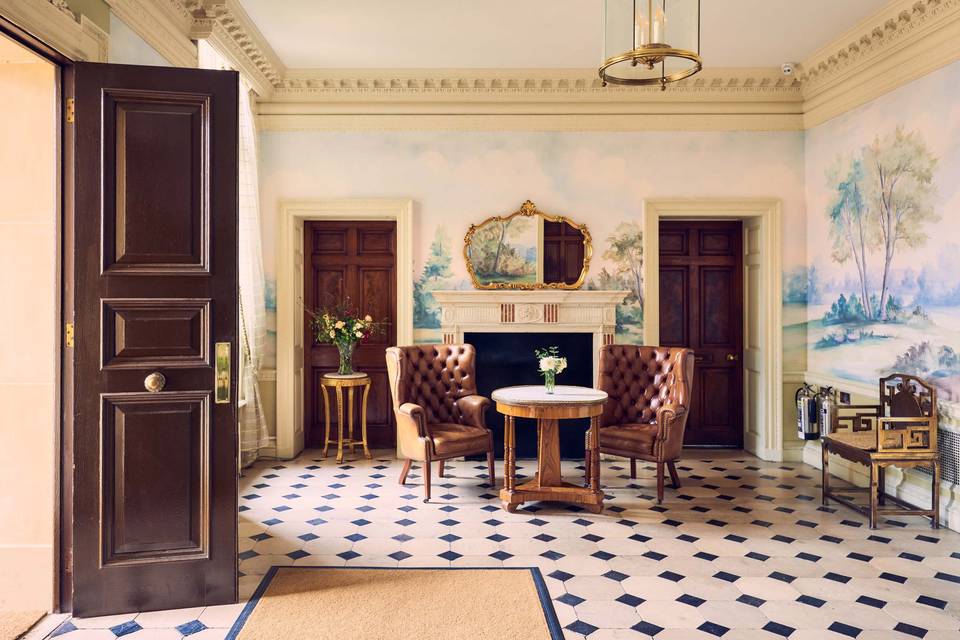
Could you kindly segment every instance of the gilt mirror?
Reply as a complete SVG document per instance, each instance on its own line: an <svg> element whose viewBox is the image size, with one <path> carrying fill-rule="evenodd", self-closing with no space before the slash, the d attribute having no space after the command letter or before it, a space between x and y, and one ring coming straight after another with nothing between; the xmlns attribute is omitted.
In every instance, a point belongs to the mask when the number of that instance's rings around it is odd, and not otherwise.
<svg viewBox="0 0 960 640"><path fill-rule="evenodd" d="M476 289L578 289L584 284L592 253L591 236L585 224L579 224L566 217L544 213L528 200L516 211L504 216L494 216L470 226L464 240L464 255L467 268Z"/></svg>

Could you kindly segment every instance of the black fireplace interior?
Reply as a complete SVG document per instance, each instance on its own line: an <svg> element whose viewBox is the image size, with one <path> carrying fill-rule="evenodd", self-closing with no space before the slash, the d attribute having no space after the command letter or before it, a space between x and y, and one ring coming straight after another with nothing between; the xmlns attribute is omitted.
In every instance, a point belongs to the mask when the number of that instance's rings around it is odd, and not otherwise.
<svg viewBox="0 0 960 640"><path fill-rule="evenodd" d="M479 393L489 398L495 389L508 386L543 384L534 350L556 345L561 355L567 358L568 368L557 377L557 384L592 387L593 352L592 333L503 333L469 332L465 334L465 342L473 344L477 351L476 373ZM582 459L584 454L584 435L589 425L589 419L560 420L560 437L561 457L565 459ZM537 453L536 425L534 419L518 419L516 423L516 454L518 458L535 458ZM497 457L503 456L503 417L492 405L486 415L486 423L493 431Z"/></svg>

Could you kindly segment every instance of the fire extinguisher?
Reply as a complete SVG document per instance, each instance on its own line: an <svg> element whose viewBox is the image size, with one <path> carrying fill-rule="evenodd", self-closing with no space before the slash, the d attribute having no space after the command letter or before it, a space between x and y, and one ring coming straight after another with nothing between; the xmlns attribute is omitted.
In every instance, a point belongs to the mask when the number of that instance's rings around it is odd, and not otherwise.
<svg viewBox="0 0 960 640"><path fill-rule="evenodd" d="M816 397L816 401L819 408L819 419L821 435L826 436L830 434L834 431L835 420L837 411L837 404L834 387L824 386L820 390Z"/></svg>
<svg viewBox="0 0 960 640"><path fill-rule="evenodd" d="M799 439L808 440L813 440L818 438L820 434L818 423L818 416L816 396L813 389L810 385L805 383L802 387L797 390L795 397L797 412L797 434Z"/></svg>

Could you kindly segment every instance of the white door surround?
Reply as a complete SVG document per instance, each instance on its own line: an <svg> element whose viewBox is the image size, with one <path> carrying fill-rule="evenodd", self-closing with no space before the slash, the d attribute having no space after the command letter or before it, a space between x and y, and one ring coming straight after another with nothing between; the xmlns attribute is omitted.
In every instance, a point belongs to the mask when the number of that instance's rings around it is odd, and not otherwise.
<svg viewBox="0 0 960 640"><path fill-rule="evenodd" d="M278 230L277 286L277 418L276 427L277 457L284 459L294 458L304 447L303 413L304 382L304 341L302 299L304 274L303 237L304 222L313 220L348 221L396 221L397 327L398 344L411 344L413 340L413 240L412 199L322 199L281 201Z"/></svg>
<svg viewBox="0 0 960 640"><path fill-rule="evenodd" d="M740 220L744 221L744 420L744 449L765 460L783 461L782 336L782 307L781 204L779 199L693 198L689 199L653 199L644 201L643 266L646 301L644 317L644 343L654 345L659 344L659 223L661 219Z"/></svg>
<svg viewBox="0 0 960 640"><path fill-rule="evenodd" d="M592 380L597 380L599 349L603 344L613 344L616 328L616 308L629 292L623 291L568 290L549 289L526 290L452 290L434 291L433 295L441 308L441 329L443 343L462 343L466 332L512 333L589 333L593 338Z"/></svg>

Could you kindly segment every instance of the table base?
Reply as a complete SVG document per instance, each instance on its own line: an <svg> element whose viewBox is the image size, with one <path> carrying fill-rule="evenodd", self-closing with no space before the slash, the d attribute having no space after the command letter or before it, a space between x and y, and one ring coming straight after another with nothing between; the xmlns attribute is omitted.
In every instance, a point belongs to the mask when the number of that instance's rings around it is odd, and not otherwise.
<svg viewBox="0 0 960 640"><path fill-rule="evenodd" d="M592 513L600 513L603 508L603 493L594 491L590 488L562 481L557 485L541 486L538 479L518 485L512 490L502 489L499 494L502 507L513 514L522 503L530 501L555 501L582 505L588 511Z"/></svg>

